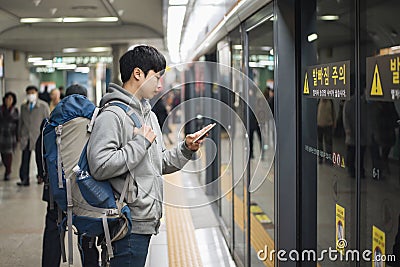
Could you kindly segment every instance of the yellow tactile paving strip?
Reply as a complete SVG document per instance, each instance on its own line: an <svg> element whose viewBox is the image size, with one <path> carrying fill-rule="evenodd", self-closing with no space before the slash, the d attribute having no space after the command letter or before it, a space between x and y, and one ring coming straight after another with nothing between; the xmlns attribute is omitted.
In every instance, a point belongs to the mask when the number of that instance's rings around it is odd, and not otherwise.
<svg viewBox="0 0 400 267"><path fill-rule="evenodd" d="M268 251L274 250L274 242L268 233L264 228L262 224L258 221L254 214L251 214L251 244L255 251L264 250L266 245L268 247ZM234 218L235 222L239 227L243 232L244 230L245 210L243 200L234 193ZM222 188L222 192L228 192L225 197L228 201L232 201L232 191L229 191L231 183L230 171L224 173L226 166L222 165L221 168L221 173L223 174L221 186ZM262 263L266 266L274 266L274 261L267 260Z"/></svg>
<svg viewBox="0 0 400 267"><path fill-rule="evenodd" d="M167 235L169 266L174 267L203 267L197 244L191 215L189 209L172 207L167 205L165 206ZM166 181L176 185L182 185L180 175L175 173L165 176ZM166 187L165 198L166 203L168 203L168 187ZM172 196L175 198L178 196Z"/></svg>

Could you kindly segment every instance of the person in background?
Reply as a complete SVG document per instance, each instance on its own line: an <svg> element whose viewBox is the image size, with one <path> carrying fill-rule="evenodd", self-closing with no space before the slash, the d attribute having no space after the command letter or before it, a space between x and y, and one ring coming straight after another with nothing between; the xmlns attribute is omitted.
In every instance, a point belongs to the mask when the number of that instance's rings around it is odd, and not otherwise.
<svg viewBox="0 0 400 267"><path fill-rule="evenodd" d="M47 85L44 86L44 91L38 94L39 99L44 101L48 104L49 104L51 99L50 100L50 95L48 91L49 90Z"/></svg>
<svg viewBox="0 0 400 267"><path fill-rule="evenodd" d="M42 200L47 202L47 210L45 220L45 227L43 236L42 259L42 267L59 267L61 259L61 244L59 228L58 215L58 208L56 203L50 201L50 185L46 169L47 169L44 157L45 152L42 143L42 131L40 131L40 134L36 142L35 150L36 158L36 163L38 170L38 176L44 181L44 185L42 197ZM98 267L99 253L95 244L90 245L91 240L90 238L78 235L79 240L78 247L81 255L82 267ZM74 94L79 94L85 96L87 95L87 90L83 86L76 84L67 88L66 92L66 96ZM41 127L43 129L46 120L43 120ZM62 216L62 219L66 216Z"/></svg>
<svg viewBox="0 0 400 267"><path fill-rule="evenodd" d="M57 88L55 88L51 90L50 95L50 104L49 102L50 112L52 112L53 111L55 107L60 101L61 100L60 95L60 90Z"/></svg>
<svg viewBox="0 0 400 267"><path fill-rule="evenodd" d="M20 168L20 173L19 173L21 181L16 184L19 186L29 186L29 177L30 163L31 153L35 148L35 143L40 133L40 126L43 120L49 117L50 112L48 104L42 100L38 99L38 87L30 85L26 89L26 93L27 101L21 105L21 114L19 127L18 131L18 135L20 139L22 152L22 158ZM38 180L39 184L41 182L39 178Z"/></svg>
<svg viewBox="0 0 400 267"><path fill-rule="evenodd" d="M157 116L158 122L162 131L163 137L164 135L167 137L169 144L174 144L169 136L169 134L171 131L167 121L168 113L163 98L159 97L161 98L156 99L156 100L153 105L152 110L155 114Z"/></svg>
<svg viewBox="0 0 400 267"><path fill-rule="evenodd" d="M332 154L333 134L333 130L335 127L335 122L336 122L334 106L332 99L320 99L318 103L317 114L317 123L318 143L318 147L319 151L324 151L329 154ZM319 157L319 163L321 164L325 158Z"/></svg>
<svg viewBox="0 0 400 267"><path fill-rule="evenodd" d="M17 99L15 94L11 92L7 92L3 98L3 104L0 108L0 146L1 158L5 168L4 180L8 181L10 178L12 163L12 154L16 146L17 140L17 135L18 123L19 117L18 110L15 106L17 102Z"/></svg>
<svg viewBox="0 0 400 267"><path fill-rule="evenodd" d="M58 88L60 92L60 97L62 100L65 96L64 90L64 86L59 86L59 88Z"/></svg>

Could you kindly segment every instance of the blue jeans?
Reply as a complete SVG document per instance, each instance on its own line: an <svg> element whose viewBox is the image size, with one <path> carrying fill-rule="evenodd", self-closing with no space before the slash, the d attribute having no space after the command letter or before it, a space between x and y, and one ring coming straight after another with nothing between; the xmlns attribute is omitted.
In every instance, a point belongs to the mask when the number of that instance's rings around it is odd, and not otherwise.
<svg viewBox="0 0 400 267"><path fill-rule="evenodd" d="M148 249L149 243L152 235L147 235L130 233L127 236L120 240L113 242L113 248L114 256L110 262L111 267L144 267L145 265Z"/></svg>

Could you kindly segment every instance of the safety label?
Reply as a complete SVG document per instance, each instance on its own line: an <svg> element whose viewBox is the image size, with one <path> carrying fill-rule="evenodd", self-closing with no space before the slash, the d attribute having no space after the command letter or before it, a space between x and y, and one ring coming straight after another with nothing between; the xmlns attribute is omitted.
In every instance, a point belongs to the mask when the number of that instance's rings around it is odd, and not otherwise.
<svg viewBox="0 0 400 267"><path fill-rule="evenodd" d="M345 209L341 206L337 204L336 205L336 248L339 252L343 254L346 246L344 243L346 242L345 237Z"/></svg>
<svg viewBox="0 0 400 267"><path fill-rule="evenodd" d="M400 54L394 54L390 55L368 57L366 61L366 96L368 100L391 101L400 100Z"/></svg>
<svg viewBox="0 0 400 267"><path fill-rule="evenodd" d="M306 67L308 68L304 76L303 91L303 95L313 98L338 99L350 99L350 60L344 61L319 65Z"/></svg>

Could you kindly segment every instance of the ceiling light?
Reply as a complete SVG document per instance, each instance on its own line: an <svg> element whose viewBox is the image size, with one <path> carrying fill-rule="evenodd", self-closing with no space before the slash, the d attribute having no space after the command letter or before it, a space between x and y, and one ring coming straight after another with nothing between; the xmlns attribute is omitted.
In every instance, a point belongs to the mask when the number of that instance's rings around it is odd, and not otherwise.
<svg viewBox="0 0 400 267"><path fill-rule="evenodd" d="M57 68L57 69L66 70L76 69L77 65L75 64L71 64L63 66Z"/></svg>
<svg viewBox="0 0 400 267"><path fill-rule="evenodd" d="M318 39L318 35L315 33L311 33L313 34L308 35L308 42L312 42Z"/></svg>
<svg viewBox="0 0 400 267"><path fill-rule="evenodd" d="M89 73L90 69L89 67L77 67L75 70L75 72L88 73Z"/></svg>
<svg viewBox="0 0 400 267"><path fill-rule="evenodd" d="M169 53L172 63L177 63L181 61L180 56L180 44L182 29L183 22L186 11L186 6L172 6L168 8L167 36L167 45Z"/></svg>
<svg viewBox="0 0 400 267"><path fill-rule="evenodd" d="M41 57L30 57L29 59L28 57L28 62L31 63L43 60L43 58Z"/></svg>
<svg viewBox="0 0 400 267"><path fill-rule="evenodd" d="M317 17L320 19L318 20L331 21L339 20L339 16L337 15L325 15Z"/></svg>
<svg viewBox="0 0 400 267"><path fill-rule="evenodd" d="M110 52L111 50L111 48L109 47L91 47L93 48L88 48L87 51L90 52Z"/></svg>
<svg viewBox="0 0 400 267"><path fill-rule="evenodd" d="M20 23L69 23L90 22L117 22L119 18L115 17L90 17L92 18L84 17L66 17L64 18L61 17L57 18L22 18L20 19Z"/></svg>
<svg viewBox="0 0 400 267"><path fill-rule="evenodd" d="M60 23L62 22L62 18L21 18L20 21L20 23Z"/></svg>
<svg viewBox="0 0 400 267"><path fill-rule="evenodd" d="M78 48L63 48L62 51L64 53L73 53L78 52Z"/></svg>
<svg viewBox="0 0 400 267"><path fill-rule="evenodd" d="M45 66L50 65L52 64L52 60L43 60L39 61L33 62L33 65L36 66Z"/></svg>
<svg viewBox="0 0 400 267"><path fill-rule="evenodd" d="M169 0L169 5L187 5L188 1L189 0Z"/></svg>
<svg viewBox="0 0 400 267"><path fill-rule="evenodd" d="M63 17L63 22L68 23L86 22L117 22L119 18L115 17L98 17L94 18L76 17L65 17L64 19Z"/></svg>
<svg viewBox="0 0 400 267"><path fill-rule="evenodd" d="M86 52L98 53L101 52L110 52L111 50L111 48L109 47L92 47L88 48L63 48L62 51L64 53L69 53Z"/></svg>

